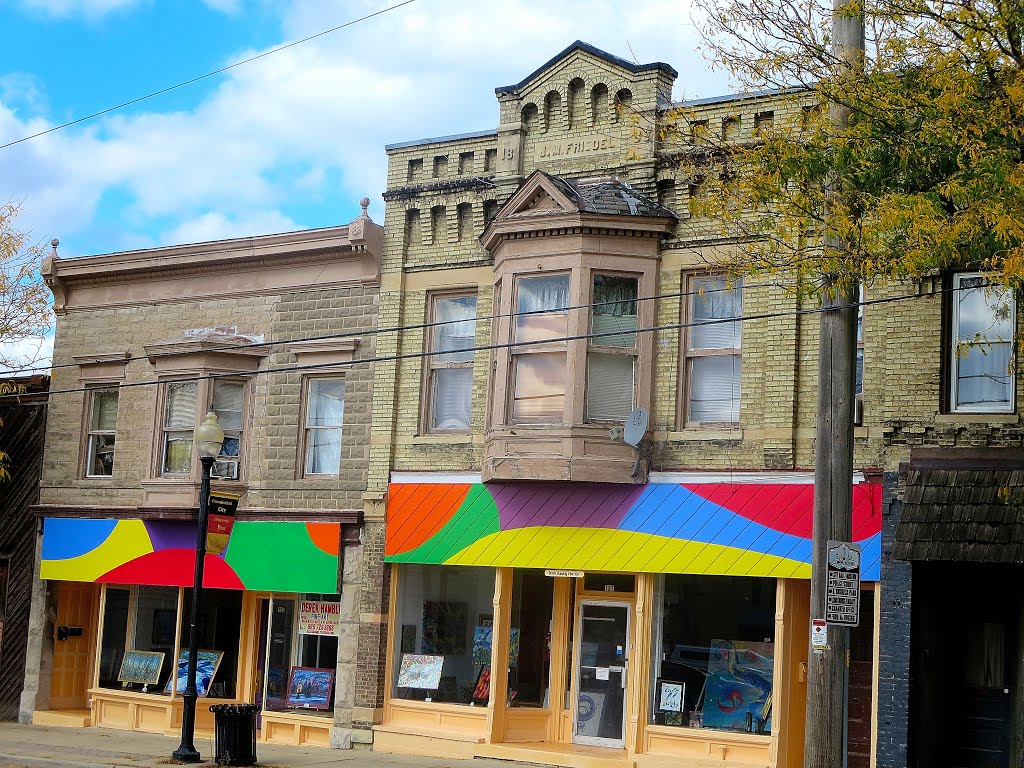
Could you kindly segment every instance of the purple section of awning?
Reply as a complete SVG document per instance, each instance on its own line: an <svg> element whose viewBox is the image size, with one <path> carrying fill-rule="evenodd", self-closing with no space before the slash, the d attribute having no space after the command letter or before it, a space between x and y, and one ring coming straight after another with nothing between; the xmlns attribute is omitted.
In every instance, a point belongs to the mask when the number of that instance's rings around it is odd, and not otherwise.
<svg viewBox="0 0 1024 768"><path fill-rule="evenodd" d="M498 507L502 530L541 526L570 527L617 528L629 510L640 497L645 486L596 483L524 483L508 484L490 483L488 488Z"/></svg>
<svg viewBox="0 0 1024 768"><path fill-rule="evenodd" d="M195 552L196 540L196 522L186 521L148 520L143 523L149 534L154 550L159 551L167 549L186 549Z"/></svg>

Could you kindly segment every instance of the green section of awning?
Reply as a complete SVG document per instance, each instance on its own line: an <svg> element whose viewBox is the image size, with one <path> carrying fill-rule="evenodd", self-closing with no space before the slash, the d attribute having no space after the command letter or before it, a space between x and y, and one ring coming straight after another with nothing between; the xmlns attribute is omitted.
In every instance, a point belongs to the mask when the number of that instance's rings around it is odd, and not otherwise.
<svg viewBox="0 0 1024 768"><path fill-rule="evenodd" d="M485 485L473 485L459 509L435 536L412 550L388 557L389 562L404 562L430 564L440 564L483 537L496 533L500 530L499 508Z"/></svg>
<svg viewBox="0 0 1024 768"><path fill-rule="evenodd" d="M338 576L339 558L318 547L313 541L305 524L290 522L260 522L256 523L237 523L233 529L225 560L238 575L248 590L259 590L293 592L336 593L338 589Z"/></svg>

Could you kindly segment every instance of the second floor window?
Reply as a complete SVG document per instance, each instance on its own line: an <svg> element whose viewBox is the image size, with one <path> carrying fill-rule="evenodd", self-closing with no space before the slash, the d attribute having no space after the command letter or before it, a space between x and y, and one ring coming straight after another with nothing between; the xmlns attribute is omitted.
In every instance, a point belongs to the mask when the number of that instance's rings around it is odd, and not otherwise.
<svg viewBox="0 0 1024 768"><path fill-rule="evenodd" d="M87 440L86 476L91 477L110 477L113 471L116 430L116 425L119 391L115 388L98 388L89 390L90 400L90 423Z"/></svg>
<svg viewBox="0 0 1024 768"><path fill-rule="evenodd" d="M343 379L315 378L308 380L304 441L305 447L304 475L322 475L337 476L340 471L345 391L345 383Z"/></svg>
<svg viewBox="0 0 1024 768"><path fill-rule="evenodd" d="M1016 308L1012 289L991 285L983 275L976 273L954 274L952 297L952 343L950 353L951 410L961 412L1013 412L1015 383L1012 366Z"/></svg>
<svg viewBox="0 0 1024 768"><path fill-rule="evenodd" d="M587 421L625 421L634 406L638 281L636 277L594 274L592 280L591 338L587 361L587 390L586 411Z"/></svg>
<svg viewBox="0 0 1024 768"><path fill-rule="evenodd" d="M740 394L741 390L742 282L738 280L730 285L724 276L697 276L690 279L689 314L686 338L686 422L692 424L719 423L735 423L739 421Z"/></svg>
<svg viewBox="0 0 1024 768"><path fill-rule="evenodd" d="M163 476L191 475L193 468L193 433L199 421L209 409L215 413L224 432L224 441L211 473L215 478L237 481L240 477L240 464L245 415L245 381L216 379L211 381L169 382L165 387L160 471ZM198 408L200 401L204 404L202 408Z"/></svg>
<svg viewBox="0 0 1024 768"><path fill-rule="evenodd" d="M214 380L210 408L217 416L218 422L224 431L224 441L219 455L213 466L212 475L223 479L238 480L240 475L240 454L243 425L245 383L241 381L227 380Z"/></svg>
<svg viewBox="0 0 1024 768"><path fill-rule="evenodd" d="M166 385L163 427L161 470L162 475L189 475L192 470L192 455L193 433L196 427L198 382L174 382Z"/></svg>
<svg viewBox="0 0 1024 768"><path fill-rule="evenodd" d="M516 280L514 335L514 342L540 342L512 349L514 383L512 392L511 415L513 420L524 421L563 422L567 376L567 345L570 278L568 274L522 277Z"/></svg>
<svg viewBox="0 0 1024 768"><path fill-rule="evenodd" d="M427 359L428 373L427 391L428 405L427 427L429 431L466 431L470 429L474 355L473 348L476 336L477 297L473 295L439 296L433 298L432 320L435 324L430 333L430 354Z"/></svg>

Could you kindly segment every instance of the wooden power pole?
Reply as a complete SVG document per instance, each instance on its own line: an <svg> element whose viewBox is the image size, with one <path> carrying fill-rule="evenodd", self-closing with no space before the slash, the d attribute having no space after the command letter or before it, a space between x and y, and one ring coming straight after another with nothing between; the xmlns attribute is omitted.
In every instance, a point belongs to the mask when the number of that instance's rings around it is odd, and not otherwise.
<svg viewBox="0 0 1024 768"><path fill-rule="evenodd" d="M828 539L850 542L852 534L852 495L857 309L857 285L837 286L834 277L825 275L820 325L813 528L813 550L810 608L811 619L825 619ZM846 700L849 628L838 625L829 625L826 648L812 648L809 656L804 768L845 768ZM864 18L859 8L850 7L851 0L833 0L832 28L834 52L842 67L857 68L863 67L864 45ZM834 102L830 105L830 119L840 135L849 125L850 109ZM828 246L833 249L845 249L845 243L834 239ZM842 194L833 183L829 195Z"/></svg>

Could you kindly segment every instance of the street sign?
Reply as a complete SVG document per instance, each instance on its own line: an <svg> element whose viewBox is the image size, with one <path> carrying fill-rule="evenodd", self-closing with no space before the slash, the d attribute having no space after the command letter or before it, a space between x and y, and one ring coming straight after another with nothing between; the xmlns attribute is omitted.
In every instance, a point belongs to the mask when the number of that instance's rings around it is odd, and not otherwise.
<svg viewBox="0 0 1024 768"><path fill-rule="evenodd" d="M827 624L825 620L819 619L812 619L811 624L811 647L816 650L823 649L828 647L827 630Z"/></svg>
<svg viewBox="0 0 1024 768"><path fill-rule="evenodd" d="M859 544L829 540L827 544L827 575L825 619L827 623L849 626L858 626L859 619L861 547Z"/></svg>

